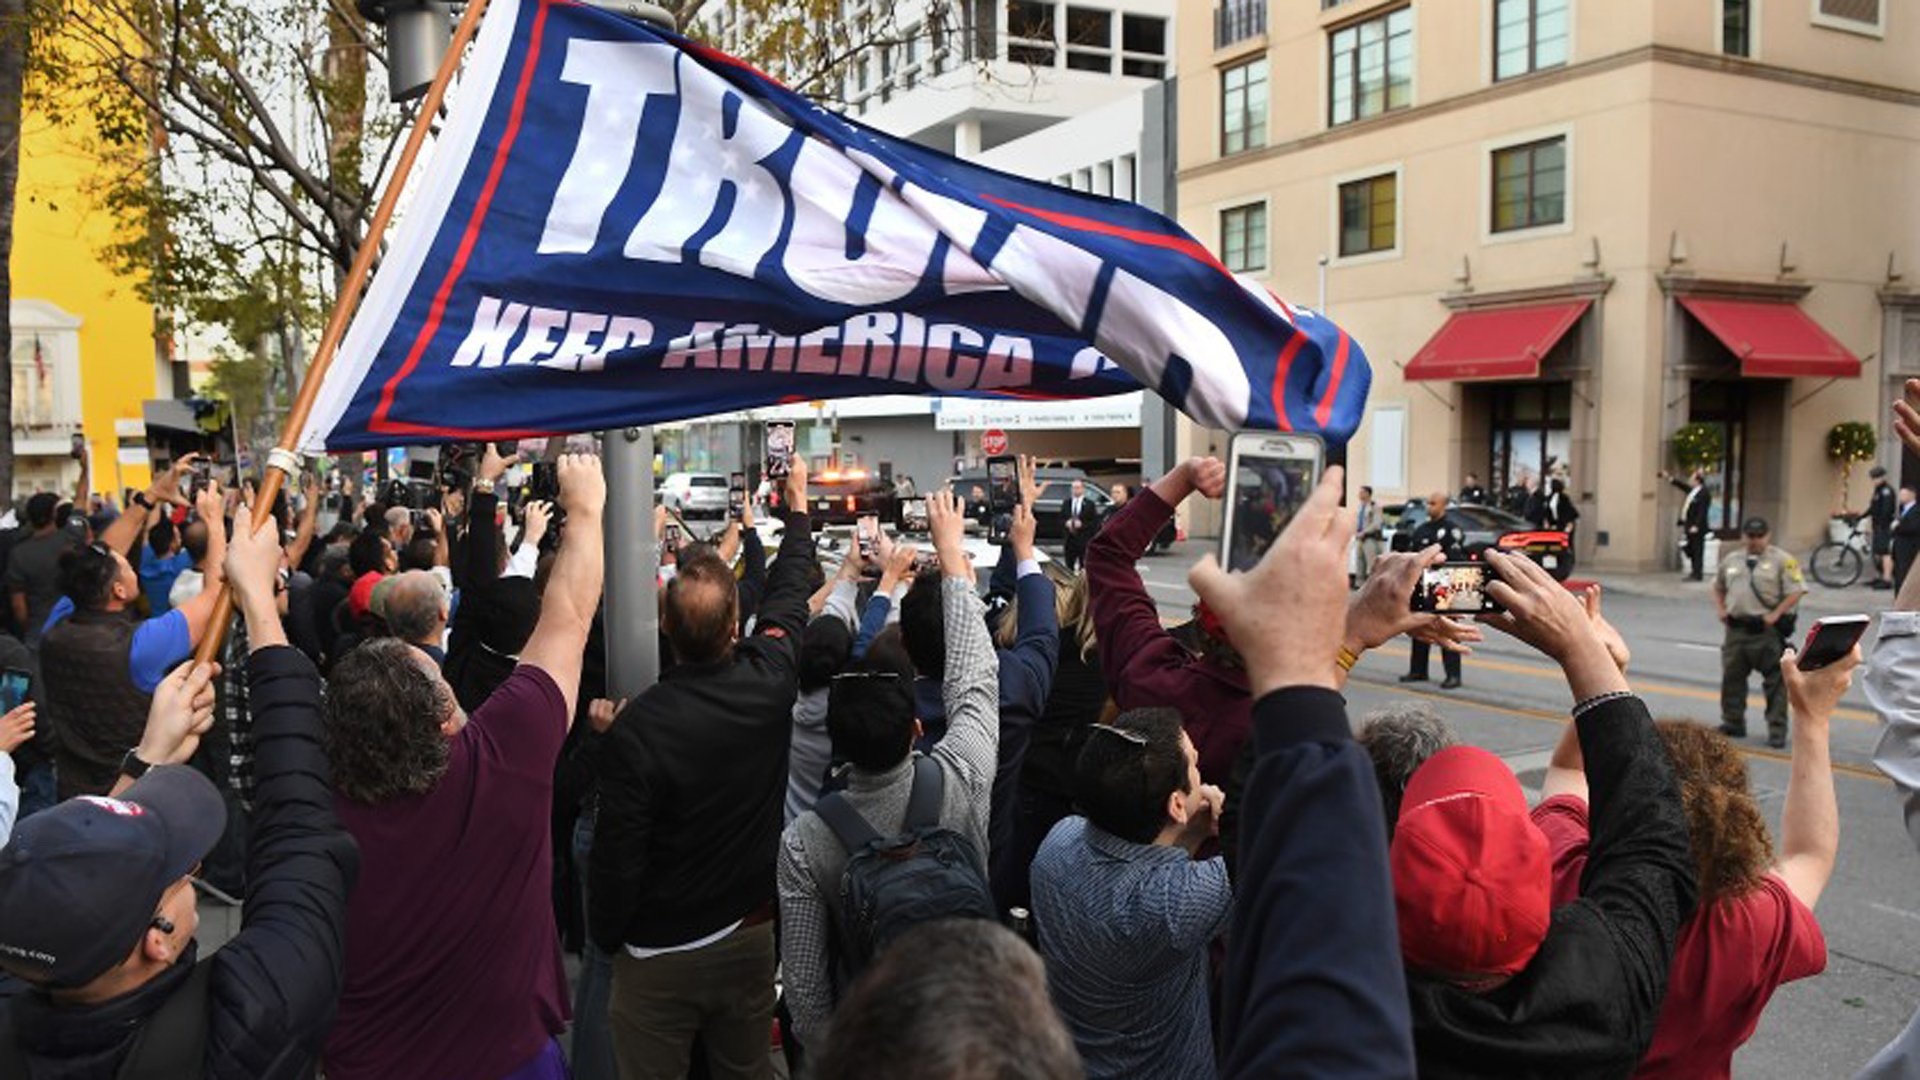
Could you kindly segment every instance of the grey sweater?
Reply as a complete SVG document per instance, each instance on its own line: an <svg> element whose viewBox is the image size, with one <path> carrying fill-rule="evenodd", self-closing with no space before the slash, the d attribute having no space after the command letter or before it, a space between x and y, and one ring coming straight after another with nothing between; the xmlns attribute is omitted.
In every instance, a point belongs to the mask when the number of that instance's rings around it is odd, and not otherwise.
<svg viewBox="0 0 1920 1080"><path fill-rule="evenodd" d="M988 820L998 752L998 662L984 619L984 608L969 579L947 577L941 582L947 658L942 696L949 722L947 734L929 755L944 770L945 786L941 824L964 835L984 857L988 849ZM810 810L786 827L777 866L783 982L796 1033L805 1045L822 1045L835 1000L829 944L832 905L836 904L848 856L834 832ZM847 791L848 802L882 835L895 835L903 828L912 775L911 756L883 774L852 770Z"/></svg>

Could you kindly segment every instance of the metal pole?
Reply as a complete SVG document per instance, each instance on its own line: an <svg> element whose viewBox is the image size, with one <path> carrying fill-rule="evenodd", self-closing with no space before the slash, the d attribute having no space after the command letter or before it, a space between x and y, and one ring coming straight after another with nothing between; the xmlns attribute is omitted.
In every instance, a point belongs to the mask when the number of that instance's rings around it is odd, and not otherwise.
<svg viewBox="0 0 1920 1080"><path fill-rule="evenodd" d="M1323 316L1327 314L1328 294L1328 276L1329 260L1327 255L1323 254L1318 257L1318 296L1316 311Z"/></svg>
<svg viewBox="0 0 1920 1080"><path fill-rule="evenodd" d="M658 648L658 541L653 528L654 474L653 429L636 427L602 433L602 453L608 493L603 519L606 553L604 622L608 695L615 701L640 694L656 682L660 671ZM672 31L675 27L671 14L658 5L630 0L586 0L592 6L626 14Z"/></svg>
<svg viewBox="0 0 1920 1080"><path fill-rule="evenodd" d="M653 531L653 440L651 428L634 427L602 433L602 453L608 493L603 519L606 553L604 630L606 647L608 695L616 701L639 694L657 681L659 673L658 638L658 543Z"/></svg>

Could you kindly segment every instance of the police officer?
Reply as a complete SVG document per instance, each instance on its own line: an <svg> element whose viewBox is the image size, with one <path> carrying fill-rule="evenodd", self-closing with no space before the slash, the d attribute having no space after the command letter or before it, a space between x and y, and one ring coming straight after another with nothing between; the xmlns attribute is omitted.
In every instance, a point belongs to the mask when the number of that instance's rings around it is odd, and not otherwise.
<svg viewBox="0 0 1920 1080"><path fill-rule="evenodd" d="M1749 675L1756 671L1762 675L1769 732L1768 745L1778 750L1785 747L1788 728L1787 698L1779 663L1792 627L1793 611L1807 591L1798 559L1770 542L1770 528L1765 520L1754 516L1743 523L1743 545L1724 557L1718 570L1713 592L1717 611L1726 628L1722 651L1722 734L1739 739L1746 735L1745 710Z"/></svg>
<svg viewBox="0 0 1920 1080"><path fill-rule="evenodd" d="M1409 551L1422 551L1431 546L1440 546L1447 561L1458 561L1464 557L1465 533L1446 517L1451 498L1444 492L1435 492L1426 501L1428 519L1414 530ZM1398 680L1403 683L1424 682L1429 680L1430 644L1416 640L1412 642L1410 671ZM1459 653L1444 648L1441 653L1445 677L1440 685L1440 689L1454 689L1461 685L1462 661Z"/></svg>
<svg viewBox="0 0 1920 1080"><path fill-rule="evenodd" d="M1481 485L1476 474L1472 473L1467 473L1458 497L1459 502L1469 505L1486 505L1487 501L1486 489Z"/></svg>
<svg viewBox="0 0 1920 1080"><path fill-rule="evenodd" d="M1869 520L1871 528L1871 553L1873 561L1874 578L1869 584L1870 588L1884 590L1892 588L1892 531L1898 508L1896 494L1886 478L1887 470L1876 464L1869 473L1875 483L1865 515Z"/></svg>

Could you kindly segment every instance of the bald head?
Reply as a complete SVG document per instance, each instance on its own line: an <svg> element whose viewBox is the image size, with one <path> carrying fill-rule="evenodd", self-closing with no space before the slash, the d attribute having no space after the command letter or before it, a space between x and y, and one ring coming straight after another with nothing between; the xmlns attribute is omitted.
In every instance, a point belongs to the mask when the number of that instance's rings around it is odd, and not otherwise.
<svg viewBox="0 0 1920 1080"><path fill-rule="evenodd" d="M385 599L385 619L394 636L411 643L438 645L448 617L446 598L438 580L431 573L424 571L409 571L393 576L383 584Z"/></svg>
<svg viewBox="0 0 1920 1080"><path fill-rule="evenodd" d="M1450 496L1444 492L1436 492L1428 496L1426 503L1430 517L1437 518L1445 513L1450 503Z"/></svg>
<svg viewBox="0 0 1920 1080"><path fill-rule="evenodd" d="M690 664L714 663L726 657L737 635L738 621L737 582L731 568L705 545L695 545L680 552L676 575L668 584L663 600L663 629L678 661Z"/></svg>

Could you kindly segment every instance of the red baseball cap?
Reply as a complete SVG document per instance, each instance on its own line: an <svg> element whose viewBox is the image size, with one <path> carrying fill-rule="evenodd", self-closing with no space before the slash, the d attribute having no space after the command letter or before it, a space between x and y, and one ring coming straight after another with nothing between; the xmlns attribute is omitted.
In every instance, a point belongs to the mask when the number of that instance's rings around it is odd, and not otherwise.
<svg viewBox="0 0 1920 1080"><path fill-rule="evenodd" d="M1450 977L1509 976L1524 970L1545 937L1550 920L1551 862L1547 839L1532 822L1524 794L1514 774L1499 757L1476 747L1453 747L1434 755L1413 774L1405 792L1390 855L1402 955L1409 968Z"/></svg>

